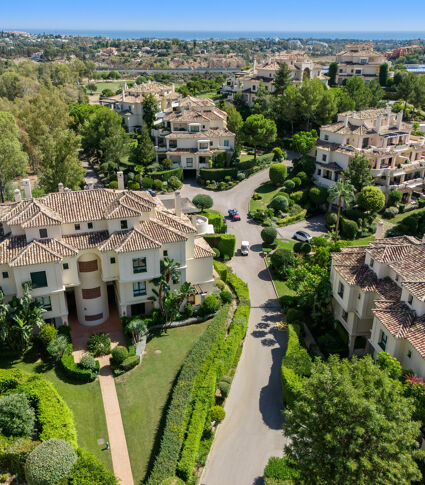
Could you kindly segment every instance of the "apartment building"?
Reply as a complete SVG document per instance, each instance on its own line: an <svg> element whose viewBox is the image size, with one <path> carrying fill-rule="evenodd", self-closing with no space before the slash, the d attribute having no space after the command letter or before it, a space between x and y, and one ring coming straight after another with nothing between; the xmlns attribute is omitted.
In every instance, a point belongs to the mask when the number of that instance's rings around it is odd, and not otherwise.
<svg viewBox="0 0 425 485"><path fill-rule="evenodd" d="M122 116L125 125L130 133L141 129L144 123L143 116L144 116L143 107L144 98L148 94L153 94L158 103L158 107L162 112L171 110L179 105L181 99L181 95L175 91L174 86L169 86L156 82L149 81L145 83L129 88L125 83L121 94L114 96L100 98L100 104L108 106Z"/></svg>
<svg viewBox="0 0 425 485"><path fill-rule="evenodd" d="M398 359L404 368L411 369L420 376L425 378L425 243L413 237L404 236L376 240L363 247L347 247L332 255L331 281L333 292L334 317L342 324L349 336L349 354L371 352L375 358L378 352L385 351Z"/></svg>
<svg viewBox="0 0 425 485"><path fill-rule="evenodd" d="M390 68L392 66L391 62L387 60L386 56L375 51L372 44L368 43L362 43L360 44L348 44L343 51L339 52L336 56L336 61L338 65L336 80L337 84L342 84L348 79L354 76L361 77L366 83L371 81L372 79L379 80L379 75L380 67L383 63L387 63Z"/></svg>
<svg viewBox="0 0 425 485"><path fill-rule="evenodd" d="M321 127L315 150L316 168L314 178L317 185L328 187L334 184L348 167L357 154L365 155L370 161L375 182L379 186L386 196L393 190L397 189L403 193L403 202L408 202L413 191L422 191L424 182L425 168L425 138L411 135L412 125L402 122L402 112L394 113L388 108L348 112L339 114L337 122Z"/></svg>
<svg viewBox="0 0 425 485"><path fill-rule="evenodd" d="M199 98L188 96L182 100L179 106L172 111L160 114L152 131L152 135L155 139L155 146L158 161L165 158L171 159L173 163L173 168L181 167L186 171L192 171L198 175L200 168L209 168L212 162L213 157L220 153L225 153L227 157L232 157L235 145L235 134L227 130L227 113L219 109L210 98Z"/></svg>
<svg viewBox="0 0 425 485"><path fill-rule="evenodd" d="M233 100L235 93L240 92L248 106L252 107L254 103L260 84L270 93L274 93L274 80L276 73L282 63L286 63L292 74L292 79L295 84L299 84L305 79L319 78L323 83L327 84L327 77L322 74L322 66L313 62L313 61L301 53L290 54L284 53L257 64L256 60L251 69L232 74L226 81L221 90L223 94L227 95L229 100Z"/></svg>
<svg viewBox="0 0 425 485"><path fill-rule="evenodd" d="M152 279L160 276L160 262L165 256L180 263L181 282L189 281L194 285L196 292L193 302L199 304L203 296L211 290L213 285L213 252L202 236L209 229L206 217L194 215L192 220L182 212L180 194L176 193L174 209L167 209L157 197L152 197L148 192L124 190L123 172L118 172L119 190L95 189L72 191L60 185L59 191L36 198L32 197L29 179L23 180L26 198L22 199L20 190L15 190L15 202L0 204L0 286L7 299L23 295L23 283L32 282L32 296L42 302L46 310L44 318L57 326L69 324L69 320L76 319L83 325L92 326L100 324L108 319L110 308L115 305L120 316L149 313L155 305L151 300L153 286Z"/></svg>

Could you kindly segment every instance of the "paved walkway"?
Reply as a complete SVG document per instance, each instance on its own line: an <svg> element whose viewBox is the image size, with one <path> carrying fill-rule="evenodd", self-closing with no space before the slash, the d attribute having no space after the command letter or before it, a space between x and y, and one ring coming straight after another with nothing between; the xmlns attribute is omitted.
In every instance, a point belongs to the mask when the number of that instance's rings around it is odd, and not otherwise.
<svg viewBox="0 0 425 485"><path fill-rule="evenodd" d="M118 477L121 485L134 485L123 424L113 374L109 362L110 354L99 358L100 367L99 380L104 408L114 474ZM70 316L71 334L73 342L73 353L75 361L78 362L86 350L86 346L88 339L93 333L104 332L109 334L112 348L120 344L126 345L120 321L116 307L111 305L109 319L101 325L91 327L82 325L79 323L75 316Z"/></svg>

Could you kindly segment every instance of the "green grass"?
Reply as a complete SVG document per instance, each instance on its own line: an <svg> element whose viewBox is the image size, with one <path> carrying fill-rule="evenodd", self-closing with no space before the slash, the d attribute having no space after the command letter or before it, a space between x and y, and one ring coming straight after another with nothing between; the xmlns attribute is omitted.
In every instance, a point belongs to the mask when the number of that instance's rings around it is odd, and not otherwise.
<svg viewBox="0 0 425 485"><path fill-rule="evenodd" d="M277 239L279 249L288 249L292 250L296 242L295 240L283 239Z"/></svg>
<svg viewBox="0 0 425 485"><path fill-rule="evenodd" d="M392 218L387 220L389 222L393 224L396 224L403 220L405 218L411 215L419 213L424 213L425 211L425 209L424 208L420 208L418 209L414 209L414 210L403 213L400 213L396 215L396 216Z"/></svg>
<svg viewBox="0 0 425 485"><path fill-rule="evenodd" d="M262 210L266 209L268 205L276 194L282 189L280 187L276 188L274 185L269 182L266 182L258 187L255 192L261 195L261 199L255 200L251 198L250 203L250 211Z"/></svg>
<svg viewBox="0 0 425 485"><path fill-rule="evenodd" d="M169 330L167 335L155 337L147 344L146 352L141 365L134 370L116 380L116 385L131 463L134 481L138 484L143 479L152 463L150 463L151 455L156 452L161 436L163 421L164 409L169 398L173 384L187 354L209 323L206 322L202 324ZM154 353L158 349L162 353Z"/></svg>
<svg viewBox="0 0 425 485"><path fill-rule="evenodd" d="M18 368L25 371L38 373L43 375L43 377L52 382L59 393L73 412L77 431L78 445L90 451L100 459L112 471L112 463L109 451L102 451L103 446L97 444L98 438L103 438L106 442L108 438L105 416L99 382L97 381L91 383L79 384L74 384L69 382L61 376L60 372L48 365L38 362L26 362L21 359L15 360L4 357L0 357L0 368Z"/></svg>
<svg viewBox="0 0 425 485"><path fill-rule="evenodd" d="M339 241L344 244L342 245L345 246L359 246L368 245L369 243L370 242L375 240L375 236L371 235L372 236L369 236L353 240L345 240Z"/></svg>
<svg viewBox="0 0 425 485"><path fill-rule="evenodd" d="M116 91L122 87L125 81L102 81L104 82L99 82L95 83L97 88L98 89L94 92L97 94L101 94L102 90L107 89L111 89L115 94L115 90Z"/></svg>

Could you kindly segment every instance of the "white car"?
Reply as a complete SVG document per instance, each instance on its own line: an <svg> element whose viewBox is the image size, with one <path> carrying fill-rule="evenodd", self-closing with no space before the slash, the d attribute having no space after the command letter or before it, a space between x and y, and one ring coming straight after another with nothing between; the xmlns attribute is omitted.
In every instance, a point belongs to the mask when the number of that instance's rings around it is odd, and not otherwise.
<svg viewBox="0 0 425 485"><path fill-rule="evenodd" d="M241 250L240 248L241 255L247 256L249 253L249 242L247 241L242 241L241 246Z"/></svg>
<svg viewBox="0 0 425 485"><path fill-rule="evenodd" d="M312 239L311 235L306 232L302 231L298 231L294 233L293 238L299 241L304 242L308 242Z"/></svg>

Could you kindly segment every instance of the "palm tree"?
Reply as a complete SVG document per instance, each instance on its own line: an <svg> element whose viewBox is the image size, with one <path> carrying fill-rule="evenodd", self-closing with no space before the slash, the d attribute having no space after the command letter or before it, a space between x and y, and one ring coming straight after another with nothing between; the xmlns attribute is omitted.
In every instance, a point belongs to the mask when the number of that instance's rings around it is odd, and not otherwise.
<svg viewBox="0 0 425 485"><path fill-rule="evenodd" d="M135 345L140 341L143 336L147 332L147 328L146 324L144 320L140 318L133 318L129 323L126 328L126 329L132 336L134 344Z"/></svg>
<svg viewBox="0 0 425 485"><path fill-rule="evenodd" d="M334 185L329 188L328 197L329 202L334 203L337 199L338 203L338 207L337 218L335 229L335 236L338 237L339 224L342 204L342 201L346 205L354 199L355 195L355 190L353 186L348 182L340 179Z"/></svg>

